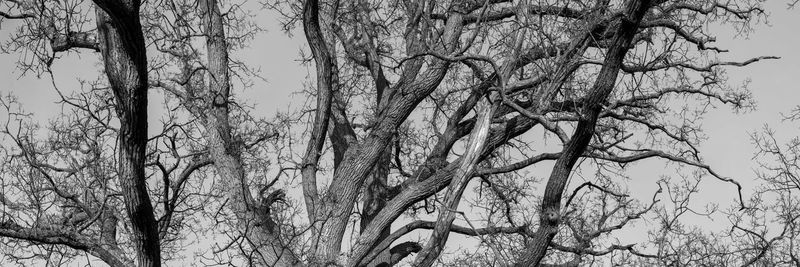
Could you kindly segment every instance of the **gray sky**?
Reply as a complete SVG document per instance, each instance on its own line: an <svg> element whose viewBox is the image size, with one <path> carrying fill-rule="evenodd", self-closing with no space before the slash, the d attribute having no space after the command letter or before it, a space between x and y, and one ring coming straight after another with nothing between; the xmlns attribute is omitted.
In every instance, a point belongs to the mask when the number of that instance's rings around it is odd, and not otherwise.
<svg viewBox="0 0 800 267"><path fill-rule="evenodd" d="M734 114L730 108L717 104L719 108L708 113L702 125L709 138L701 147L705 161L723 175L735 178L745 186L753 186L754 170L757 166L752 160L754 148L750 141L748 134L767 124L777 131L779 137L786 138L800 134L797 130L800 123L782 123L780 114L788 112L800 103L800 92L798 86L800 79L800 14L800 10L786 10L786 1L773 0L766 4L769 13L768 24L758 24L749 36L736 36L728 30L719 30L717 46L732 51L721 56L721 60L742 60L752 57L768 55L783 57L778 60L763 61L743 68L728 68L732 86L750 80L749 87L757 103L757 110L743 114ZM249 103L254 104L257 113L263 116L270 116L279 110L286 110L291 102L300 103L307 100L305 96L292 96L291 93L300 90L309 75L309 69L298 64L299 50L305 47L301 30L297 31L292 38L280 31L273 12L262 11L258 22L268 30L257 37L249 48L235 55L258 68L267 82L256 80L254 87L236 92ZM35 113L37 119L44 121L59 113L60 107L55 103L57 96L48 78L39 79L32 76L21 77L15 63L20 56L1 54L0 62L0 94L12 93L18 97L28 111ZM77 54L73 53L55 62L56 82L62 90L69 91L81 85L76 79L94 80L98 74L99 64L98 55L90 53ZM628 186L649 196L655 189L655 181L663 174L670 174L652 170L665 170L661 161L641 163L630 172L633 179ZM736 190L730 185L714 180L708 180L701 189L702 200L732 204ZM0 40L4 40L13 27L9 21L4 21L0 33ZM159 110L152 110L151 118L157 118Z"/></svg>

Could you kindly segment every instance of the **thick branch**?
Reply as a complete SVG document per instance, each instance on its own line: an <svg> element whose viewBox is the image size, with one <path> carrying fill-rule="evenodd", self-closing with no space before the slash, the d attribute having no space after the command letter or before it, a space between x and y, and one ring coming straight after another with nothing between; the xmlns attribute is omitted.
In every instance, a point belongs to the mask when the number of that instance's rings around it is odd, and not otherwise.
<svg viewBox="0 0 800 267"><path fill-rule="evenodd" d="M24 240L36 243L59 245L64 245L77 250L85 251L99 258L111 266L118 267L129 266L133 266L129 259L125 258L123 254L105 248L91 239L81 236L77 233L60 228L52 227L25 228L11 221L0 222L0 236Z"/></svg>
<svg viewBox="0 0 800 267"><path fill-rule="evenodd" d="M598 117L602 108L602 104L608 97L612 91L624 58L637 31L638 25L651 5L649 0L631 0L626 3L625 12L610 48L606 54L605 62L593 86L586 99L586 108L581 117L576 129L553 168L547 184L542 202L539 228L526 246L526 250L516 265L521 266L534 266L540 264L550 243L557 232L561 219L561 198L569 176L575 163L589 144L594 133Z"/></svg>

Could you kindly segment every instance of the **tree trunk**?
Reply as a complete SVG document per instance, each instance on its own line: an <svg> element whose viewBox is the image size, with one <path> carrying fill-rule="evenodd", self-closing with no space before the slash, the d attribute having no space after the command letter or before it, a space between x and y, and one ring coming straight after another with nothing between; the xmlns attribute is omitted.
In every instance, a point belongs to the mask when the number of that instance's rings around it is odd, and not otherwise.
<svg viewBox="0 0 800 267"><path fill-rule="evenodd" d="M320 205L317 209L317 221L323 221L322 227L316 235L314 242L318 242L315 252L318 258L330 263L336 261L341 251L341 245L346 227L358 195L366 179L390 142L395 130L411 113L416 106L441 83L451 63L444 61L435 61L429 65L424 76L412 82L403 85L396 89L398 93L394 97L380 112L372 129L362 141L350 147L345 154L340 165L336 170L332 181L326 193L320 196ZM462 18L460 14L456 14L447 20L443 38L447 48L455 47L461 32Z"/></svg>
<svg viewBox="0 0 800 267"><path fill-rule="evenodd" d="M526 249L515 266L539 266L546 253L550 243L557 233L561 218L561 199L571 170L590 142L595 130L595 126L604 101L612 92L624 58L638 29L638 25L651 5L650 0L631 0L626 3L625 12L622 17L610 48L606 54L605 61L592 89L584 99L586 109L580 115L580 119L575 131L563 150L562 154L555 163L547 183L541 206L539 227L527 244Z"/></svg>
<svg viewBox="0 0 800 267"><path fill-rule="evenodd" d="M365 186L362 198L362 212L360 220L360 231L363 232L381 210L385 207L387 202L392 196L388 182L388 178L390 170L392 153L390 149L386 148L383 154L376 163L371 173L365 182ZM379 112L387 105L391 95L390 90L389 83L384 75L374 44L373 36L369 35L367 43L369 47L366 58L369 70L374 82L376 90L376 107L373 112L375 117L379 116ZM368 267L377 266L394 266L393 253L388 250L383 252L375 260L367 265ZM390 227L386 227L380 234L376 242L377 244L390 235ZM366 27L370 22L365 19L368 15L368 11L362 11L359 16L362 27ZM360 8L365 9L368 4L363 1L359 1ZM392 139L399 138L396 134ZM399 257L396 253L395 260Z"/></svg>
<svg viewBox="0 0 800 267"><path fill-rule="evenodd" d="M105 67L105 71L116 100L115 108L120 121L118 170L126 211L131 223L131 233L138 266L160 266L161 262L158 229L146 185L145 168L147 137L147 63L145 43L139 19L139 1L109 1L95 0L98 7L96 11L99 41Z"/></svg>
<svg viewBox="0 0 800 267"><path fill-rule="evenodd" d="M261 259L254 259L259 265L270 266L289 266L297 264L297 259L291 251L291 246L281 241L279 227L272 219L269 212L269 202L264 203L256 202L248 189L246 173L242 164L241 153L242 146L241 142L237 142L232 134L229 116L230 83L228 67L229 58L228 53L228 47L222 18L218 4L216 0L202 0L199 5L203 18L208 61L209 83L206 99L209 113L205 114L206 134L210 155L222 183L223 189L229 198L230 209L236 216L238 230L244 233Z"/></svg>

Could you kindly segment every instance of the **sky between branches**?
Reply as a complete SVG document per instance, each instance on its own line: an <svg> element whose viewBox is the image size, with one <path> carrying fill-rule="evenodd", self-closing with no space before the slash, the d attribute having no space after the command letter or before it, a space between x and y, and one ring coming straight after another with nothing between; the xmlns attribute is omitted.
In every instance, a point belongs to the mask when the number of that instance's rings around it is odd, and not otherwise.
<svg viewBox="0 0 800 267"><path fill-rule="evenodd" d="M723 176L732 177L743 184L745 193L750 192L756 178L754 170L759 165L752 160L755 150L748 133L761 130L765 124L776 130L777 136L783 140L799 135L800 123L783 122L781 113L787 113L800 104L800 14L800 10L787 8L786 1L772 0L765 4L769 15L766 23L755 25L754 30L745 37L730 31L728 26L720 27L711 25L711 29L725 29L717 32L716 45L731 51L720 56L721 60L737 61L760 56L778 56L782 59L756 63L743 68L727 68L733 86L750 80L749 87L758 108L754 111L738 114L720 104L706 115L702 126L709 139L702 144L701 149L704 160ZM309 100L305 95L293 94L306 86L313 71L313 65L303 66L299 61L301 49L308 51L299 28L292 37L281 31L274 11L256 11L258 23L267 30L258 35L249 47L237 52L235 56L261 70L260 74L266 81L255 79L255 85L248 89L236 88L239 99L255 105L256 115L269 118L279 111L288 111L291 102L295 106ZM33 112L35 118L44 124L60 112L62 108L55 102L59 99L49 77L22 76L16 65L19 54L0 54L0 95L15 94L28 112ZM68 92L80 88L79 79L91 81L97 78L101 67L98 54L84 52L80 54L72 53L56 61L53 66L56 83L61 90ZM642 192L640 196L646 199L656 188L655 182L662 175L669 175L670 170L663 167L663 163L654 160L638 164L628 172L633 179L628 183L629 190ZM735 203L735 187L709 177L701 186L700 199L695 205L713 202L725 207ZM14 21L4 21L0 29L0 41L7 40L10 30L15 28ZM162 116L161 111L156 108L150 108L150 117L155 123ZM453 245L461 242L463 237L457 236L450 241ZM150 101L162 101L157 97L152 97ZM254 8L258 7L257 3L248 3ZM543 171L547 168L537 167Z"/></svg>

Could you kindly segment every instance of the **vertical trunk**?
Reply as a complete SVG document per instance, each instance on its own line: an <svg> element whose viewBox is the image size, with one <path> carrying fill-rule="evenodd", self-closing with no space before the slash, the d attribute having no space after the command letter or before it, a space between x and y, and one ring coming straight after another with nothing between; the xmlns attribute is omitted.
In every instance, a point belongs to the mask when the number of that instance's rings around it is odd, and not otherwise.
<svg viewBox="0 0 800 267"><path fill-rule="evenodd" d="M241 157L241 143L236 141L232 135L229 114L229 107L230 85L228 67L229 57L223 22L217 0L202 0L199 5L203 20L208 56L209 85L206 94L206 100L209 105L208 112L205 116L206 136L210 153L226 194L229 198L230 208L236 216L238 230L245 234L259 258L253 260L260 265L271 266L289 266L297 264L297 260L290 250L291 246L281 242L279 228L269 215L269 203L256 202L248 189L245 172Z"/></svg>
<svg viewBox="0 0 800 267"><path fill-rule="evenodd" d="M318 0L306 0L303 7L303 24L306 40L312 52L316 67L317 91L317 99L314 122L309 142L304 157L301 170L302 178L303 193L312 233L311 250L313 254L310 258L312 265L327 265L334 262L339 252L338 247L333 248L324 245L335 242L336 237L329 234L320 234L320 228L329 223L330 215L320 208L322 204L317 191L316 176L317 166L324 143L330 117L332 91L333 59L320 27L320 8Z"/></svg>
<svg viewBox="0 0 800 267"><path fill-rule="evenodd" d="M329 121L332 97L332 91L333 59L320 27L319 3L315 0L307 0L304 5L303 12L303 23L306 39L311 49L316 66L317 92L315 115L309 142L303 159L301 173L304 198L309 219L312 226L312 234L316 234L316 225L319 219L317 215L318 197L316 178L317 166L323 149Z"/></svg>
<svg viewBox="0 0 800 267"><path fill-rule="evenodd" d="M385 206L390 196L388 184L389 165L391 153L388 149L382 157L377 162L365 183L362 202L363 208L360 220L360 230L363 232L376 216ZM372 263L367 264L367 266L374 266L382 264L390 264L391 254L388 250L379 255ZM390 228L386 226L380 234L376 242L380 242L390 234Z"/></svg>
<svg viewBox="0 0 800 267"><path fill-rule="evenodd" d="M145 43L139 19L139 1L105 1L95 0L99 8L96 11L100 48L105 66L105 72L115 96L115 108L120 121L118 170L126 211L131 223L131 232L138 266L160 266L160 246L157 226L147 189L144 170L147 139L147 63Z"/></svg>
<svg viewBox="0 0 800 267"><path fill-rule="evenodd" d="M392 154L391 149L385 149L383 155L379 158L370 174L365 182L365 186L363 194L363 208L360 221L360 231L364 231L373 220L378 213L386 206L387 201L392 197L388 183L388 176L390 171L391 159ZM374 47L374 38L376 37L371 35L372 29L367 29L368 42L368 46L366 59L368 64L368 68L374 81L376 92L376 108L373 112L375 117L379 116L379 111L385 108L389 101L391 93L389 83L383 73L376 50ZM375 261L366 266L371 266L392 265L392 253L388 250L382 252L382 255L378 256ZM361 22L362 27L367 27L372 23L365 17L368 17L368 10L360 11ZM389 236L391 228L386 226L381 232L376 242L379 242ZM364 1L359 1L360 8L366 9L367 5ZM396 135L392 138L398 138Z"/></svg>
<svg viewBox="0 0 800 267"><path fill-rule="evenodd" d="M575 131L563 150L562 156L557 159L547 183L541 206L539 227L527 245L516 266L539 266L546 253L550 243L557 233L561 218L561 199L570 173L574 165L588 145L594 133L599 114L602 108L602 104L612 91L624 58L631 45L632 40L644 15L651 6L651 0L629 0L625 6L625 12L622 17L610 48L606 54L605 61L592 89L584 99L586 109L579 114L580 118Z"/></svg>

